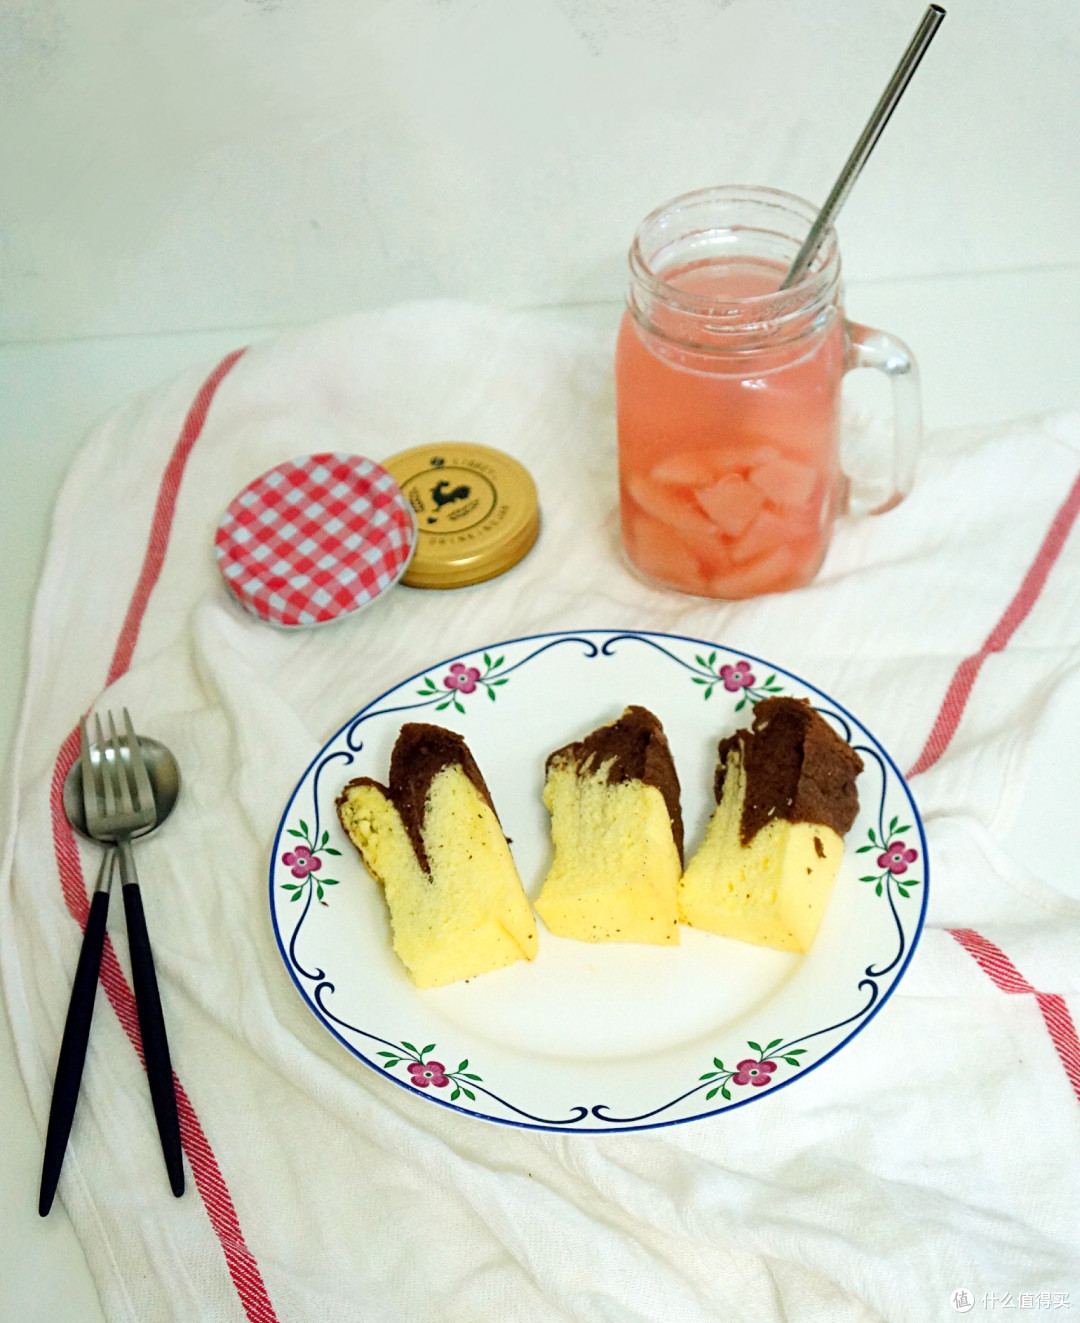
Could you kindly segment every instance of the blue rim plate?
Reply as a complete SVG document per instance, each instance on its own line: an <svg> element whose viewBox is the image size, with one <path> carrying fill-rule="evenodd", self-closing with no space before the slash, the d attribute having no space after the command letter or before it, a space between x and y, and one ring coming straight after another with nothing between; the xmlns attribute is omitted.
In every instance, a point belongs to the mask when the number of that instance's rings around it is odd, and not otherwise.
<svg viewBox="0 0 1080 1323"><path fill-rule="evenodd" d="M679 1124L758 1102L808 1075L865 1028L894 990L910 961L922 930L929 882L925 834L911 791L883 746L845 707L784 668L716 643L658 633L589 630L538 635L502 642L439 662L382 694L349 719L309 764L286 805L275 839L269 878L269 907L282 958L297 988L324 1027L366 1065L420 1097L488 1122L574 1133L606 1133ZM580 943L551 936L541 924L538 958L447 988L417 991L394 955L383 896L337 823L334 801L345 782L362 774L385 780L391 750L403 721L424 720L446 725L465 736L484 774L528 895L535 899L550 859L548 820L541 799L546 754L637 704L650 708L664 723L680 774L688 858L709 820L717 740L751 719L754 704L775 693L807 698L861 754L860 808L818 937L805 957L768 950L681 926L679 947Z"/></svg>

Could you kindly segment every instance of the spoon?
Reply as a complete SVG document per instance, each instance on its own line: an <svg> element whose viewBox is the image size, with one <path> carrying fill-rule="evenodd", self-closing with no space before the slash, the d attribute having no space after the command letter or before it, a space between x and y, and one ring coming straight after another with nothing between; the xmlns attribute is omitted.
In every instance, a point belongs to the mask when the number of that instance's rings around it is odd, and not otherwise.
<svg viewBox="0 0 1080 1323"><path fill-rule="evenodd" d="M135 836L145 836L157 829L169 816L175 807L180 791L180 770L176 758L168 748L157 740L144 736L138 736L137 740L145 761L155 804L155 818L153 823ZM63 802L65 814L70 824L84 837L91 839L87 830L80 763L76 761L69 770L63 788ZM114 852L106 849L105 859L112 860Z"/></svg>
<svg viewBox="0 0 1080 1323"><path fill-rule="evenodd" d="M56 1190L79 1093L105 939L108 904L117 850L106 844L98 872L82 942L59 1054L48 1124L38 1209L42 1217L49 1212ZM155 810L152 823L135 835L146 836L169 818L180 792L180 769L174 756L168 748L152 738L139 736L138 743L149 777ZM66 775L62 796L65 814L74 829L89 840L84 802L81 761L77 760Z"/></svg>

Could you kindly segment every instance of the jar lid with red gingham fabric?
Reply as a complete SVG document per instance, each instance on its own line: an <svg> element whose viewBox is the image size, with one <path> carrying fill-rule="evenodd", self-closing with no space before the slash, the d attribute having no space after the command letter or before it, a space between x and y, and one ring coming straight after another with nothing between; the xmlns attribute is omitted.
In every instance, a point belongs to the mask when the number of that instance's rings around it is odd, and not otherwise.
<svg viewBox="0 0 1080 1323"><path fill-rule="evenodd" d="M285 628L323 624L366 606L403 576L417 542L415 518L396 481L382 466L367 458L326 452L282 463L251 482L229 505L216 531L215 554L225 582L244 608L265 621Z"/></svg>

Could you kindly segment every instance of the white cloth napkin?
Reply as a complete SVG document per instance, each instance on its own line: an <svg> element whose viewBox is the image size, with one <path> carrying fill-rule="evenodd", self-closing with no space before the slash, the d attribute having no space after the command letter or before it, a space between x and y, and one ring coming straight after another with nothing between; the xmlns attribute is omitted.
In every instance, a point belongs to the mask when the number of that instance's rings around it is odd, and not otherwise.
<svg viewBox="0 0 1080 1323"><path fill-rule="evenodd" d="M968 1289L977 1307L1080 1308L1080 1064L1067 1074L1070 1029L1080 1011L1080 927L1074 826L1061 823L1060 871L1043 878L1006 847L1015 814L1080 708L1080 534L1041 547L1080 470L1080 416L931 437L910 499L887 517L840 524L823 572L803 591L728 606L645 588L618 561L610 345L550 320L433 303L334 321L251 348L221 379L200 430L201 369L131 403L92 434L60 496L34 620L28 690L3 796L0 961L18 1055L42 1134L80 934L60 884L76 912L98 852L54 834L49 798L59 752L84 709L125 705L177 754L186 777L181 809L138 853L191 1159L200 1173L179 1202L167 1190L144 1077L118 1015L100 991L80 1104L60 1188L111 1320L416 1320L686 1323L733 1319L913 1323L952 1316L951 1293ZM720 640L791 667L859 713L907 770L920 758L961 661L992 645L950 736L973 662L960 676L932 765L912 782L928 826L934 873L927 931L898 993L864 1034L798 1085L717 1119L651 1132L596 1137L530 1132L464 1119L381 1081L325 1034L292 988L271 935L264 878L276 823L292 785L329 733L380 690L448 654L524 633L587 627L660 629ZM214 566L212 534L227 501L256 474L294 455L337 448L378 458L438 436L471 439L515 453L536 476L545 522L538 547L512 574L467 591L425 594L396 589L364 614L315 632L279 633L244 615L229 598ZM156 501L166 516L176 498L168 541L146 548ZM130 664L101 695L127 617Z"/></svg>

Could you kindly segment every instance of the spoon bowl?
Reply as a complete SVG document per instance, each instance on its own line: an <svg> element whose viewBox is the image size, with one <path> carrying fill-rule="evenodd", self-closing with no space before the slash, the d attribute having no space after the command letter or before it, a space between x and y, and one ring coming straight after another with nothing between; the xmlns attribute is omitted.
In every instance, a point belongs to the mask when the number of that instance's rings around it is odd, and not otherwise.
<svg viewBox="0 0 1080 1323"><path fill-rule="evenodd" d="M140 832L134 833L136 837L148 835L163 823L173 811L180 792L180 770L176 758L166 746L151 737L137 736L138 743L145 762L151 785L155 809L154 821ZM63 804L66 817L76 831L89 839L84 803L80 761L76 760L67 774L63 789Z"/></svg>

